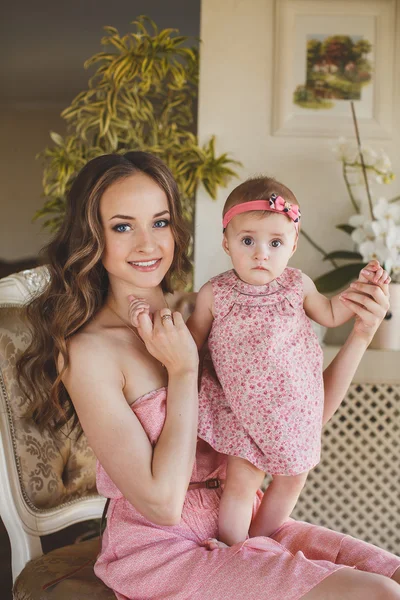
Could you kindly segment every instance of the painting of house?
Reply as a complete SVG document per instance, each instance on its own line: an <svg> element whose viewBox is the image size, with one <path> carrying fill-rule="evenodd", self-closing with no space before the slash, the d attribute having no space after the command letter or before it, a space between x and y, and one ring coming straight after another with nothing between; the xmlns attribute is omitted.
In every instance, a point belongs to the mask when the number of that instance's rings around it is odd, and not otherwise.
<svg viewBox="0 0 400 600"><path fill-rule="evenodd" d="M337 101L348 100L361 100L363 87L371 83L372 77L372 63L370 58L372 45L368 40L360 36L340 35L311 34L306 37L306 64L305 83L296 87L293 96L293 102L305 109L328 109L333 107Z"/></svg>

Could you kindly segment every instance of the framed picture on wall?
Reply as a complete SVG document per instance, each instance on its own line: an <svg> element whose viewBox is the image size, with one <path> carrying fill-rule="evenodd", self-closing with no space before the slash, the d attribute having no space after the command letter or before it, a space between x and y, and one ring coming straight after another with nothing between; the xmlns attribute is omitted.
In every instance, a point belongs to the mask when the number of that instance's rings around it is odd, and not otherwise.
<svg viewBox="0 0 400 600"><path fill-rule="evenodd" d="M396 42L396 0L275 0L274 63L272 127L274 135L291 136L319 136L334 137L350 135L354 131L349 100L354 100L357 116L364 138L390 138L392 134L392 122L395 70Z"/></svg>

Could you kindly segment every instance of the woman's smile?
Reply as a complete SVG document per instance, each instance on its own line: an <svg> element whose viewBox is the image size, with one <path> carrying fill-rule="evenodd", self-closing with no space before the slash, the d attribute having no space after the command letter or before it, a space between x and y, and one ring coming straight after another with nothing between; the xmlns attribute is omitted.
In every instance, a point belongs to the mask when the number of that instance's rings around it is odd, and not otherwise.
<svg viewBox="0 0 400 600"><path fill-rule="evenodd" d="M144 272L154 271L160 266L162 258L158 259L156 259L145 261L129 261L129 264L134 268L139 271Z"/></svg>

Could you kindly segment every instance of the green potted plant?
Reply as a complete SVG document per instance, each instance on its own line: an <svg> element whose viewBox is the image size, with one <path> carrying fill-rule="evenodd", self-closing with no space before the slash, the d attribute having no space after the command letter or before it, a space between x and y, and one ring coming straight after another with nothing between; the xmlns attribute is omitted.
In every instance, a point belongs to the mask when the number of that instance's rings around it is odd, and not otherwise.
<svg viewBox="0 0 400 600"><path fill-rule="evenodd" d="M209 195L215 198L218 187L226 185L230 178L237 175L231 167L239 164L225 153L217 155L213 136L200 147L196 134L196 119L199 61L198 48L185 45L188 39L173 29L159 30L151 19L142 15L132 22L135 31L122 36L112 27L105 27L106 35L100 40L105 50L86 60L85 68L97 68L89 80L88 89L81 92L61 114L67 125L67 133L64 137L51 131L52 146L45 149L40 155L44 161L43 183L45 202L34 218L45 218L44 227L52 231L57 230L63 218L66 194L78 172L88 160L102 154L114 152L123 153L128 150L146 150L165 160L176 179L180 189L184 213L189 224L193 225L195 206L195 193L198 185L203 184Z"/></svg>

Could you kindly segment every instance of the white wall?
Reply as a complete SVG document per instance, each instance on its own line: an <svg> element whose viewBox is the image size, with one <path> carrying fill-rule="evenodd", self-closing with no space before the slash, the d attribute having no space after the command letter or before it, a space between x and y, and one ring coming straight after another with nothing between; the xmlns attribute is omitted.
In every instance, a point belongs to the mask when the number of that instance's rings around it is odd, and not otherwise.
<svg viewBox="0 0 400 600"><path fill-rule="evenodd" d="M25 107L20 109L3 107L0 112L0 259L9 261L36 256L41 247L46 243L48 236L42 231L40 221L32 224L33 215L43 204L42 191L42 164L40 160L35 160L35 156L48 145L52 144L48 131L53 130L63 134L65 126L59 116L61 109L52 107L31 110Z"/></svg>
<svg viewBox="0 0 400 600"><path fill-rule="evenodd" d="M302 223L305 230L327 251L343 248L352 249L349 236L336 230L333 225L346 222L352 211L341 174L341 165L333 156L331 147L335 140L327 138L275 137L271 135L271 108L273 93L273 0L202 0L201 31L201 58L199 112L199 140L205 140L212 134L217 135L217 149L222 152L228 151L245 166L240 170L240 180L260 173L274 176L292 189L298 198L302 209ZM195 282L196 289L210 277L230 267L228 259L221 249L221 211L227 195L240 181L231 181L229 189L220 191L216 202L212 202L203 189L199 191L197 200ZM399 63L394 78L396 85L394 104L395 110L393 140L365 141L375 148L384 148L390 155L397 180L389 186L381 186L382 195L392 197L400 193L400 118ZM321 261L321 256L303 237L290 265L300 268L313 278L330 269Z"/></svg>

